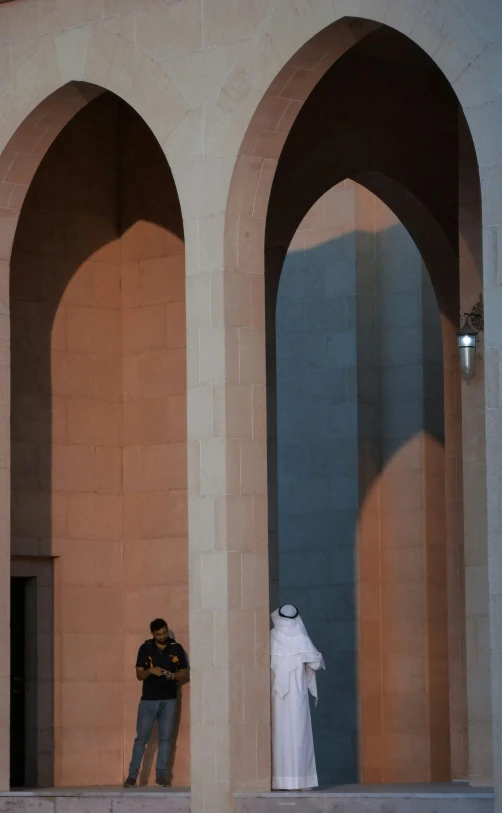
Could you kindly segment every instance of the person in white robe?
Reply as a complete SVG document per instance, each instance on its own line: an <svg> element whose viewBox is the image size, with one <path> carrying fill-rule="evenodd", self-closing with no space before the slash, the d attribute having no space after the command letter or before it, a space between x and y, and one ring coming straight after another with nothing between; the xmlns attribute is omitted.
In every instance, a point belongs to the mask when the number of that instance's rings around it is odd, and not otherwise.
<svg viewBox="0 0 502 813"><path fill-rule="evenodd" d="M271 632L272 750L272 789L277 790L305 790L318 786L309 701L309 691L317 699L316 672L321 668L325 668L323 656L312 644L296 607L292 605L285 605L272 613L273 628Z"/></svg>

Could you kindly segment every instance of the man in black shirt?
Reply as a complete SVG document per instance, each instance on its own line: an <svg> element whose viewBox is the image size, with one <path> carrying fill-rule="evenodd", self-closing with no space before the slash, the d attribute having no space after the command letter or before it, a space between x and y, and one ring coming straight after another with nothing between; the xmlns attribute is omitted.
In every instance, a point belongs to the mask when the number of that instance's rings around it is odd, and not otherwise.
<svg viewBox="0 0 502 813"><path fill-rule="evenodd" d="M156 769L156 784L166 788L171 784L166 775L176 710L178 687L189 681L189 669L185 652L181 646L170 638L167 622L162 619L156 619L150 623L152 638L144 643L139 649L136 664L136 675L138 680L143 681L143 689L138 711L137 724L137 734L134 744L128 776L124 783L124 787L135 787L146 746L150 738L155 721L158 721L158 749Z"/></svg>

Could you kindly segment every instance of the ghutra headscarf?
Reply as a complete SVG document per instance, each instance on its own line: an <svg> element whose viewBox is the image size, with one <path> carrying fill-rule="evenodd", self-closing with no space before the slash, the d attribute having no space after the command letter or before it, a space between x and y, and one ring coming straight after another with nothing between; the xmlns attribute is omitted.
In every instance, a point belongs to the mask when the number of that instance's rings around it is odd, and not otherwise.
<svg viewBox="0 0 502 813"><path fill-rule="evenodd" d="M284 605L272 613L273 630L271 632L271 667L273 674L273 683L272 690L277 692L284 698L290 689L290 674L298 669L306 668L307 685L310 692L317 702L317 688L315 670L310 668L309 664L319 664L319 668L324 668L324 661L322 653L317 650L310 639L297 609L292 605Z"/></svg>

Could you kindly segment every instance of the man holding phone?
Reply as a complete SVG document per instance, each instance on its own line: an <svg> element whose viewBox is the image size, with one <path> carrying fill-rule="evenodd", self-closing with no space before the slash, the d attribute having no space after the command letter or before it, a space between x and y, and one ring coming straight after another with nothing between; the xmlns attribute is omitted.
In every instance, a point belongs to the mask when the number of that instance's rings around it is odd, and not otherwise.
<svg viewBox="0 0 502 813"><path fill-rule="evenodd" d="M170 782L166 776L177 704L178 687L189 681L189 669L185 651L182 646L170 638L168 626L164 619L155 619L149 624L152 637L139 648L136 664L136 678L143 682L142 696L139 704L137 722L137 734L134 744L128 776L124 783L125 788L135 787L146 746L150 738L155 721L158 723L158 749L156 769L156 784L162 787L170 787Z"/></svg>

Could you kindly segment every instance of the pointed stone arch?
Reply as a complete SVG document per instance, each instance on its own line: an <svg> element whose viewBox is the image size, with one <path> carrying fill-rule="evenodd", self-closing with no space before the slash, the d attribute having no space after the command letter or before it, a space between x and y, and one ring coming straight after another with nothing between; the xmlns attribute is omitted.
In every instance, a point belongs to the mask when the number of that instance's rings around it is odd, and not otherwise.
<svg viewBox="0 0 502 813"><path fill-rule="evenodd" d="M0 158L0 224L1 328L5 350L0 373L2 390L3 424L9 426L10 359L9 340L10 324L9 303L9 279L13 248L23 214L23 205L42 162L57 138L87 108L109 91L124 100L128 99L139 121L158 143L162 162L169 147L167 142L188 109L185 100L169 77L143 50L112 32L73 29L34 43L26 58L13 73L2 89L5 101ZM172 335L167 340L172 347L184 348L184 265L178 262L179 246L172 245L171 250L174 260L177 291L172 293ZM171 374L178 380L179 404L171 417L179 426L169 442L179 441L179 471L186 476L185 456L182 449L186 405L184 383L184 362L175 362ZM9 524L10 480L9 443L6 435L5 453L2 457L2 479L6 548L1 554L7 565L9 554ZM181 782L186 785L189 769L187 710L185 705L185 722L180 722L184 730L178 752L178 762L185 774ZM170 510L178 514L180 539L186 534L186 489L182 487ZM2 753L4 757L1 784L8 787L8 729L2 732ZM66 768L62 767L60 738L56 745L56 781L63 781ZM31 775L32 784L39 781L52 783L50 759L43 760L41 780ZM188 604L182 586L176 599L178 610L172 614L182 618ZM9 647L8 618L2 618L6 653ZM5 582L2 589L8 597L9 567L2 571ZM183 240L182 217L175 214L177 231ZM168 168L176 200L174 210L179 203L175 183ZM11 574L26 576L18 564ZM45 709L49 714L53 703L48 701ZM122 764L116 780L120 780L123 770ZM27 83L30 92L22 92ZM186 629L187 622L177 621ZM181 563L181 573L187 569Z"/></svg>
<svg viewBox="0 0 502 813"><path fill-rule="evenodd" d="M264 20L242 52L215 106L206 120L211 130L208 157L217 162L221 156L236 151L237 157L228 181L229 190L225 215L223 265L230 294L225 309L227 361L233 365L234 354L241 364L241 383L251 384L255 395L253 414L256 425L263 427L266 421L263 393L265 370L264 302L266 281L263 274L266 218L274 176L285 141L306 99L329 68L356 43L380 25L386 25L405 35L429 55L448 80L462 106L473 136L481 177L485 223L500 222L500 205L495 200L493 184L500 170L484 169L497 153L495 134L500 125L500 111L493 109L485 144L481 135L482 123L489 114L488 105L498 98L490 79L493 69L489 65L489 35L473 13L467 12L456 2L440 12L429 1L419 6L398 3L368 4L334 1L330 3L279 3ZM266 457L263 434L241 444L241 465L253 466L253 489L257 499L263 500ZM251 302L250 318L231 336L237 301L244 302L248 297ZM267 579L267 568L263 559L257 557L255 579ZM262 636L266 635L266 615L259 606L255 610ZM485 268L485 286L494 273L493 260L490 256L491 269ZM236 375L232 397L237 400L240 378ZM473 110L477 98L488 104L483 110ZM214 221L205 223L209 229L220 229ZM229 127L231 120L239 120L239 126Z"/></svg>

